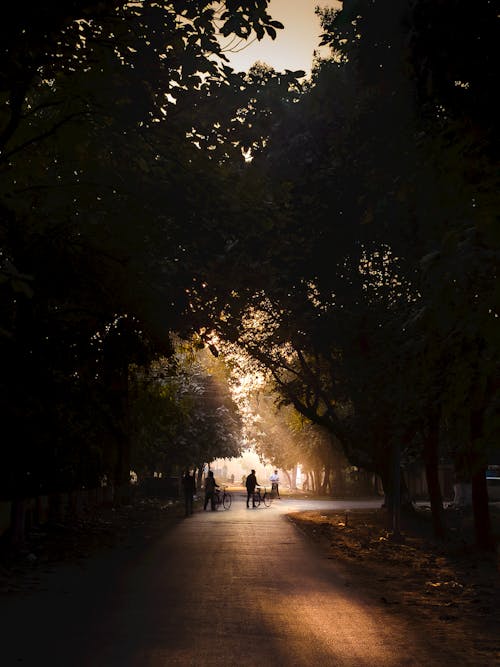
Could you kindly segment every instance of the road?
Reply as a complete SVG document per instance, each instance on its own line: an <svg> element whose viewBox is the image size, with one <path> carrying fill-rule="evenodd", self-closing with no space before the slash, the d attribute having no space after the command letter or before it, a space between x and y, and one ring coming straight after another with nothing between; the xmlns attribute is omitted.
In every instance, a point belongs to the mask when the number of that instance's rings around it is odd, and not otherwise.
<svg viewBox="0 0 500 667"><path fill-rule="evenodd" d="M465 664L429 633L418 632L418 625L394 617L384 605L351 586L344 573L303 536L286 517L287 512L301 509L336 508L362 504L331 501L275 501L270 508L247 509L243 497L238 495L229 511L199 511L142 548L117 549L88 559L84 564L60 567L47 578L46 589L10 598L7 606L1 601L2 666L27 665L35 667L116 667L227 666L346 667L399 667Z"/></svg>

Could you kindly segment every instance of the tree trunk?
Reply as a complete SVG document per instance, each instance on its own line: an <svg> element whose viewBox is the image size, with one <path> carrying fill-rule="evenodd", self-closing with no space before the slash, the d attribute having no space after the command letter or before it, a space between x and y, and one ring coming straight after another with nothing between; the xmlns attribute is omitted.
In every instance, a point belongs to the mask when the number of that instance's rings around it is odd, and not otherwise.
<svg viewBox="0 0 500 667"><path fill-rule="evenodd" d="M123 433L119 437L119 441L117 444L117 462L115 468L114 480L115 492L115 501L119 504L129 504L131 497L130 472L130 444L128 434Z"/></svg>
<svg viewBox="0 0 500 667"><path fill-rule="evenodd" d="M315 470L311 470L311 493L316 493L317 485L317 481L316 472Z"/></svg>
<svg viewBox="0 0 500 667"><path fill-rule="evenodd" d="M330 466L331 465L327 464L325 466L323 482L321 490L321 494L323 495L327 495L328 491L328 490L331 486L330 481Z"/></svg>
<svg viewBox="0 0 500 667"><path fill-rule="evenodd" d="M11 518L9 534L9 541L14 547L18 547L24 543L26 528L26 503L25 499L20 498L13 500L11 508Z"/></svg>
<svg viewBox="0 0 500 667"><path fill-rule="evenodd" d="M487 462L486 453L481 442L483 434L484 406L484 396L483 400L479 401L479 406L471 411L472 476L471 480L472 484L472 500L476 545L481 549L491 549L493 546L486 475Z"/></svg>
<svg viewBox="0 0 500 667"><path fill-rule="evenodd" d="M321 493L322 483L322 469L320 468L316 468L315 473L315 493L319 495Z"/></svg>
<svg viewBox="0 0 500 667"><path fill-rule="evenodd" d="M197 491L199 494L202 484L202 479L204 467L204 464L202 464L198 466L196 476L197 481L196 484Z"/></svg>
<svg viewBox="0 0 500 667"><path fill-rule="evenodd" d="M309 491L310 485L309 476L309 472L306 472L305 475L305 480L303 483L303 487L302 487L304 491Z"/></svg>
<svg viewBox="0 0 500 667"><path fill-rule="evenodd" d="M474 471L472 475L472 500L474 520L475 536L477 546L482 549L491 549L493 545L493 541L491 535L491 525L486 476L486 468L481 466L479 469Z"/></svg>
<svg viewBox="0 0 500 667"><path fill-rule="evenodd" d="M435 536L442 539L446 534L446 525L444 517L444 513L441 489L439 481L438 466L437 456L430 460L425 463L426 478L431 508L433 531Z"/></svg>
<svg viewBox="0 0 500 667"><path fill-rule="evenodd" d="M380 466L379 473L382 484L384 495L384 500L382 506L386 511L387 528L391 530L393 521L393 477L391 468L389 464L389 456Z"/></svg>
<svg viewBox="0 0 500 667"><path fill-rule="evenodd" d="M428 491L431 507L432 520L434 535L439 538L443 538L447 533L444 514L443 501L438 471L438 463L439 413L434 413L429 416L428 429L424 443L423 454L426 476Z"/></svg>
<svg viewBox="0 0 500 667"><path fill-rule="evenodd" d="M410 511L414 509L413 501L410 492L407 481L405 475L401 474L401 505L406 511Z"/></svg>
<svg viewBox="0 0 500 667"><path fill-rule="evenodd" d="M340 457L338 454L334 459L334 485L332 491L337 497L343 497L345 494L345 483L341 461Z"/></svg>
<svg viewBox="0 0 500 667"><path fill-rule="evenodd" d="M314 472L312 469L309 474L309 491L312 493L316 492L315 491L315 481Z"/></svg>

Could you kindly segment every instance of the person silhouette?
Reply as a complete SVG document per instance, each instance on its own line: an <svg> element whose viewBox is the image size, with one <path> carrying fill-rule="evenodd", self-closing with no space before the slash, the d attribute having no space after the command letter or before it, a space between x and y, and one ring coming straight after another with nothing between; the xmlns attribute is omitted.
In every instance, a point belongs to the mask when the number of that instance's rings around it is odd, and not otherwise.
<svg viewBox="0 0 500 667"><path fill-rule="evenodd" d="M256 477L255 471L256 470L252 469L250 474L247 476L245 484L246 484L247 494L246 506L249 508L249 503L251 497L252 500L252 507L255 507L255 501L253 496L255 489L258 484Z"/></svg>
<svg viewBox="0 0 500 667"><path fill-rule="evenodd" d="M278 499L280 499L279 488L279 479L278 470L275 469L274 471L269 478L271 483L271 493L275 493Z"/></svg>
<svg viewBox="0 0 500 667"><path fill-rule="evenodd" d="M210 470L207 477L205 481L205 489L204 508L205 511L210 500L212 512L216 510L215 503L215 492L216 488L220 488L216 482L213 471Z"/></svg>

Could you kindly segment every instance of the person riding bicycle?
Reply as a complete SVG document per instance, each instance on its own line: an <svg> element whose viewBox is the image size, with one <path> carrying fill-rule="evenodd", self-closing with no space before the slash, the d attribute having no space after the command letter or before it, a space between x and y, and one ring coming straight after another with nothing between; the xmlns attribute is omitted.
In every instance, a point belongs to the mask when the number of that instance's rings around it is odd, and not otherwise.
<svg viewBox="0 0 500 667"><path fill-rule="evenodd" d="M250 474L248 475L245 483L247 491L247 498L246 505L249 509L249 505L250 497L252 500L252 507L255 507L255 503L254 496L255 489L258 484L256 477L255 471L256 470L252 469Z"/></svg>
<svg viewBox="0 0 500 667"><path fill-rule="evenodd" d="M274 469L274 473L271 474L269 479L271 483L271 493L275 493L278 499L280 499L278 484L279 486L279 479L278 470Z"/></svg>
<svg viewBox="0 0 500 667"><path fill-rule="evenodd" d="M215 490L219 488L219 486L216 482L213 471L209 470L208 475L205 481L205 487L204 510L208 509L207 508L208 502L210 501L212 511L216 511L215 500Z"/></svg>

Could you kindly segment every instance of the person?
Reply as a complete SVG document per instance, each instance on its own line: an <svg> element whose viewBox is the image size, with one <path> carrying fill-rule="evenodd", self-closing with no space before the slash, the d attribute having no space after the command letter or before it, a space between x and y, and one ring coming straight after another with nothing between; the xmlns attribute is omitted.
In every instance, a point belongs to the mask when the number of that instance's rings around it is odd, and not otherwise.
<svg viewBox="0 0 500 667"><path fill-rule="evenodd" d="M273 473L270 475L271 489L271 493L275 493L278 499L280 499L278 484L279 486L279 479L278 470L275 469Z"/></svg>
<svg viewBox="0 0 500 667"><path fill-rule="evenodd" d="M204 509L205 511L210 500L211 510L216 511L215 502L215 490L220 487L216 482L213 471L210 470L207 477L205 481L205 490Z"/></svg>
<svg viewBox="0 0 500 667"><path fill-rule="evenodd" d="M194 474L191 474L189 470L186 470L182 479L182 483L184 496L185 506L185 516L189 516L193 514L193 497L196 492L196 484Z"/></svg>
<svg viewBox="0 0 500 667"><path fill-rule="evenodd" d="M247 477L245 482L247 491L247 498L246 505L249 509L249 505L250 497L252 500L252 507L255 507L255 503L254 496L255 489L258 484L256 477L255 471L253 468L250 473Z"/></svg>

